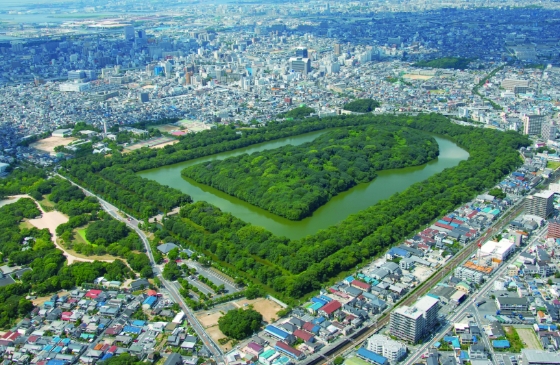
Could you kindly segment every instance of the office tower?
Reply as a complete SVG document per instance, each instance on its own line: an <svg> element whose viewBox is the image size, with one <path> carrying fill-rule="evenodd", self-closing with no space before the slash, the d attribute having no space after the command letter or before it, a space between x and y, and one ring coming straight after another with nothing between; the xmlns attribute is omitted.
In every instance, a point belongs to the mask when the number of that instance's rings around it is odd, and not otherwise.
<svg viewBox="0 0 560 365"><path fill-rule="evenodd" d="M85 71L81 70L78 70L74 71L68 71L68 80L77 80L86 79L86 75Z"/></svg>
<svg viewBox="0 0 560 365"><path fill-rule="evenodd" d="M342 48L340 43L334 43L334 54L337 55L341 55L341 48Z"/></svg>
<svg viewBox="0 0 560 365"><path fill-rule="evenodd" d="M290 69L294 72L298 72L306 75L308 73L311 71L311 63L310 59L306 58L297 57L294 57L290 58L289 63Z"/></svg>
<svg viewBox="0 0 560 365"><path fill-rule="evenodd" d="M524 130L524 135L536 136L541 135L542 130L542 126L544 122L544 115L525 115L522 117Z"/></svg>
<svg viewBox="0 0 560 365"><path fill-rule="evenodd" d="M300 47L296 48L295 56L301 58L308 58L308 52L307 48L303 47Z"/></svg>
<svg viewBox="0 0 560 365"><path fill-rule="evenodd" d="M85 70L84 73L85 71L86 78L92 81L97 79L97 72L94 70Z"/></svg>
<svg viewBox="0 0 560 365"><path fill-rule="evenodd" d="M146 37L145 32L145 30L141 29L137 31L137 37L141 39L145 38Z"/></svg>
<svg viewBox="0 0 560 365"><path fill-rule="evenodd" d="M127 26L126 26L123 28L124 32L124 36L125 40L130 41L134 41L135 37L135 31L133 26L131 25Z"/></svg>
<svg viewBox="0 0 560 365"><path fill-rule="evenodd" d="M438 304L439 300L429 296L424 296L417 301L413 306L402 306L393 311L390 318L390 332L393 336L411 343L417 343L434 329L437 324Z"/></svg>
<svg viewBox="0 0 560 365"><path fill-rule="evenodd" d="M542 126L542 130L541 132L542 136L545 141L551 140L555 140L556 138L557 129L555 125L552 123L544 123Z"/></svg>
<svg viewBox="0 0 560 365"><path fill-rule="evenodd" d="M141 93L140 94L140 100L143 104L144 103L149 101L149 94L145 92Z"/></svg>
<svg viewBox="0 0 560 365"><path fill-rule="evenodd" d="M540 192L533 195L528 196L525 201L525 213L535 215L541 218L546 219L553 211L554 196L554 192L550 190L545 190Z"/></svg>

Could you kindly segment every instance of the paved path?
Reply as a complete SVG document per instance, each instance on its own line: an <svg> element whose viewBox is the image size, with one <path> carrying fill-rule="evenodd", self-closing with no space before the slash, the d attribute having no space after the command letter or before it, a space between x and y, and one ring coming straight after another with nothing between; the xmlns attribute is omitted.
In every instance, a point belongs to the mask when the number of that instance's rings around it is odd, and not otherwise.
<svg viewBox="0 0 560 365"><path fill-rule="evenodd" d="M205 331L191 310L186 304L183 298L179 293L175 285L164 278L160 269L156 264L148 238L143 231L138 228L139 221L131 216L127 220L118 213L119 209L96 195L61 175L57 174L55 175L67 180L81 189L87 195L96 197L99 201L103 209L115 219L123 222L137 233L144 244L153 269L154 274L160 281L174 300L178 303L185 314L188 321L204 344L209 351L213 354L214 358L217 362L223 362L223 353L219 347Z"/></svg>
<svg viewBox="0 0 560 365"><path fill-rule="evenodd" d="M90 262L99 261L108 262L112 262L115 260L97 260L86 258L76 256L68 252L63 246L59 244L57 239L56 228L59 224L49 224L52 222L48 222L44 225L42 224L40 225L36 223L42 219L46 219L48 215L54 212L46 212L41 206L35 199L28 195L23 194L21 195L16 195L9 197L18 199L23 198L28 198L33 200L37 204L38 208L43 214L43 218L39 219L30 219L29 222L37 228L41 229L46 228L48 229L52 236L52 241L57 248L61 250L68 261L68 264L72 264L74 262ZM62 213L58 212L57 213L62 215Z"/></svg>

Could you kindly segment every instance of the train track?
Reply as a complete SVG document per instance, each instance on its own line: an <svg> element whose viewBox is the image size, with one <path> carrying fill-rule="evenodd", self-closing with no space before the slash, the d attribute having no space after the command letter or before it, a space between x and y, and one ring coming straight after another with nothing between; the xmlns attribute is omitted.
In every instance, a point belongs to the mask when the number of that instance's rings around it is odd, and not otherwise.
<svg viewBox="0 0 560 365"><path fill-rule="evenodd" d="M484 236L481 237L461 251L444 266L407 296L395 305L392 309L405 305L408 306L414 303L418 297L425 295L432 287L440 281L460 264L476 251L479 243L481 244L490 238L495 232L499 232L505 225L522 211L524 198L517 203L518 205L514 210L510 211L490 228L487 231ZM315 365L321 363L328 364L337 356L342 354L354 347L359 345L370 336L389 323L391 313L387 312L376 323L371 326L365 327L342 340L340 343L315 357L310 359L301 365Z"/></svg>

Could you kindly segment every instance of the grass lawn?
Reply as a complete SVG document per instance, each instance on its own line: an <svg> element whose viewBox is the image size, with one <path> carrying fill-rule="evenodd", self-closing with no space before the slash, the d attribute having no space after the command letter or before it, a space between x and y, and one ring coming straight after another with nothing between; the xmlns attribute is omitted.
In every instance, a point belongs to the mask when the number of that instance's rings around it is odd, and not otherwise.
<svg viewBox="0 0 560 365"><path fill-rule="evenodd" d="M25 220L24 221L20 223L19 228L20 226L20 229L26 228L30 229L34 227L32 224Z"/></svg>
<svg viewBox="0 0 560 365"><path fill-rule="evenodd" d="M560 167L560 162L551 161L547 161L547 168L549 168L553 170L555 170Z"/></svg>
<svg viewBox="0 0 560 365"><path fill-rule="evenodd" d="M77 241L81 241L88 244L93 245L92 243L87 240L86 236L86 232L87 228L81 228L76 230L77 235L75 236Z"/></svg>
<svg viewBox="0 0 560 365"><path fill-rule="evenodd" d="M45 197L43 200L39 201L39 205L40 204L44 211L49 212L54 210L55 205L56 204L52 202Z"/></svg>

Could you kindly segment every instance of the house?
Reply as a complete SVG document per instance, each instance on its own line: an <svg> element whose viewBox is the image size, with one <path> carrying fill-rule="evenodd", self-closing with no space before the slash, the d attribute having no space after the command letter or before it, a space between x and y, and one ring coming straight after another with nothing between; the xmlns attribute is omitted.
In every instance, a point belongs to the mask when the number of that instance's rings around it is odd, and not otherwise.
<svg viewBox="0 0 560 365"><path fill-rule="evenodd" d="M180 354L176 353L171 353L167 358L165 362L164 361L164 365L182 365L183 363L182 357Z"/></svg>
<svg viewBox="0 0 560 365"><path fill-rule="evenodd" d="M131 289L132 291L136 291L144 289L150 286L150 284L147 279L140 279L132 282L131 283Z"/></svg>
<svg viewBox="0 0 560 365"><path fill-rule="evenodd" d="M172 250L179 247L175 244L170 242L169 243L165 243L161 245L157 246L157 248L161 253L166 254L167 254Z"/></svg>
<svg viewBox="0 0 560 365"><path fill-rule="evenodd" d="M329 318L331 318L333 314L337 311L342 307L341 303L336 300L331 301L333 302L328 303L322 307L319 311L319 314L321 314Z"/></svg>

